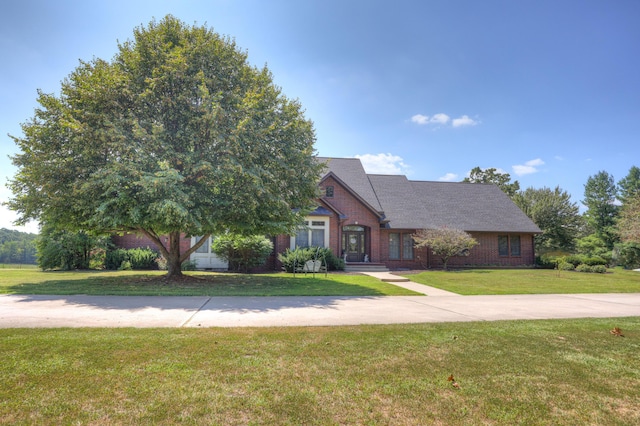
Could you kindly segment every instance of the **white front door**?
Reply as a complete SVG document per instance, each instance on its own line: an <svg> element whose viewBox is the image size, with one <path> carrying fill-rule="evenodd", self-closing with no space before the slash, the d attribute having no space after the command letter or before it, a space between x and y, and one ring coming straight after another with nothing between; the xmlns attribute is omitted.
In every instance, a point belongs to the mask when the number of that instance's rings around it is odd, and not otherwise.
<svg viewBox="0 0 640 426"><path fill-rule="evenodd" d="M228 270L228 262L221 259L211 252L211 242L213 237L211 237L197 250L190 255L190 260L195 262L198 269ZM192 248L202 238L200 237L191 237L191 244Z"/></svg>

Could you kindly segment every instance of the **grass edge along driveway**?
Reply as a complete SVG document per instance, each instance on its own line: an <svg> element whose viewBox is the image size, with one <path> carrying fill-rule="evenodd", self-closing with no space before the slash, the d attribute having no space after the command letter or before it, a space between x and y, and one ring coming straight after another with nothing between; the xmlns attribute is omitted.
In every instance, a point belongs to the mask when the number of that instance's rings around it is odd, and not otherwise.
<svg viewBox="0 0 640 426"><path fill-rule="evenodd" d="M450 271L423 271L415 273L402 273L402 275L415 282L463 295L495 295L518 294L569 294L592 293L640 293L640 272L615 268L604 274L538 269L481 269Z"/></svg>

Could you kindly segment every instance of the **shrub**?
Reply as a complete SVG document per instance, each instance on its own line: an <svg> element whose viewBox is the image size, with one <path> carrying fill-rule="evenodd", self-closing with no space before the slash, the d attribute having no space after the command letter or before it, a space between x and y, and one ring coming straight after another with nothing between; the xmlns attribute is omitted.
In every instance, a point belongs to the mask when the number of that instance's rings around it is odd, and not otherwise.
<svg viewBox="0 0 640 426"><path fill-rule="evenodd" d="M575 269L576 272L581 272L588 273L593 272L593 271L592 267L586 264L579 264Z"/></svg>
<svg viewBox="0 0 640 426"><path fill-rule="evenodd" d="M606 273L607 271L607 270L606 266L602 265L595 265L590 268L592 268L592 272L597 273Z"/></svg>
<svg viewBox="0 0 640 426"><path fill-rule="evenodd" d="M214 239L211 248L212 252L222 259L228 261L230 269L242 272L247 272L252 268L258 266L263 265L273 250L273 244L268 238L259 235L249 236L245 236L234 234L225 234Z"/></svg>
<svg viewBox="0 0 640 426"><path fill-rule="evenodd" d="M118 268L118 270L122 271L129 270L133 270L132 265L130 261L124 260Z"/></svg>
<svg viewBox="0 0 640 426"><path fill-rule="evenodd" d="M535 262L537 267L543 269L554 269L557 267L558 263L558 257L544 254L546 255L536 256Z"/></svg>
<svg viewBox="0 0 640 426"><path fill-rule="evenodd" d="M159 253L149 248L135 248L133 249L117 249L107 251L105 255L105 268L113 270L116 269L120 269L124 262L129 262L132 270L149 270L158 269L158 265L157 260L159 256Z"/></svg>
<svg viewBox="0 0 640 426"><path fill-rule="evenodd" d="M195 261L190 260L183 262L181 265L181 270L184 271L192 271L197 269L197 262ZM165 268L166 266L166 260L165 262Z"/></svg>
<svg viewBox="0 0 640 426"><path fill-rule="evenodd" d="M279 254L278 258L287 272L293 272L294 266L304 264L306 261L311 260L324 259L328 270L344 270L345 265L344 260L337 257L333 253L329 248L315 247L310 247L306 248L297 248L294 250L287 249L284 253Z"/></svg>
<svg viewBox="0 0 640 426"><path fill-rule="evenodd" d="M77 232L71 232L63 230L59 230L44 224L41 235L36 239L37 260L39 267L44 270L51 269L61 269L65 270L84 269L90 269L92 256L100 248L106 245L106 241L104 238L92 236L83 231Z"/></svg>
<svg viewBox="0 0 640 426"><path fill-rule="evenodd" d="M562 261L558 263L558 270L565 271L573 271L575 270L575 266L571 263L564 261Z"/></svg>
<svg viewBox="0 0 640 426"><path fill-rule="evenodd" d="M616 246L617 259L617 263L622 266L626 269L633 269L640 268L640 243L624 243Z"/></svg>
<svg viewBox="0 0 640 426"><path fill-rule="evenodd" d="M562 259L563 263L564 262L572 264L574 268L581 264L584 264L587 257L588 256L580 254L576 254L574 255L567 256Z"/></svg>
<svg viewBox="0 0 640 426"><path fill-rule="evenodd" d="M594 256L592 257L588 257L584 259L584 264L591 266L601 265L602 266L606 266L608 263L608 261L602 257L598 256Z"/></svg>

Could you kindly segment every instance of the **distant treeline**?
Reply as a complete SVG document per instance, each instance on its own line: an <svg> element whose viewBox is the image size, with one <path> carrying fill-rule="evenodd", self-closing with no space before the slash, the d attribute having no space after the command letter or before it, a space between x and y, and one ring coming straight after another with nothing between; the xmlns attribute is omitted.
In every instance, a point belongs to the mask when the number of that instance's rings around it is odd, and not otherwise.
<svg viewBox="0 0 640 426"><path fill-rule="evenodd" d="M23 264L36 264L36 240L39 235L12 230L4 228L0 228L0 263Z"/></svg>

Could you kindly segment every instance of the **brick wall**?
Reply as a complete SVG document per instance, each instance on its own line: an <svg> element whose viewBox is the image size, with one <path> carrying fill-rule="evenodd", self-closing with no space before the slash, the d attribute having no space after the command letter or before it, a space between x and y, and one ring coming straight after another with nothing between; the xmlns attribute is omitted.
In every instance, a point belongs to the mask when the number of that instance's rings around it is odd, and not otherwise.
<svg viewBox="0 0 640 426"><path fill-rule="evenodd" d="M150 248L159 251L159 249L153 241L146 236L129 233L122 235L116 235L112 236L112 241L116 246L127 249L136 248ZM180 243L181 254L191 248L191 239L186 237L182 233ZM166 242L168 242L168 236L162 236L161 239Z"/></svg>
<svg viewBox="0 0 640 426"><path fill-rule="evenodd" d="M371 262L381 262L380 239L380 224L378 215L372 211L356 198L332 177L328 177L323 183L321 189L330 186L334 186L334 196L330 198L325 198L328 202L346 216L346 219L340 220L334 216L331 221L331 242L330 247L337 256L340 256L342 251L342 227L352 225L364 226L366 230L366 254L368 254Z"/></svg>

